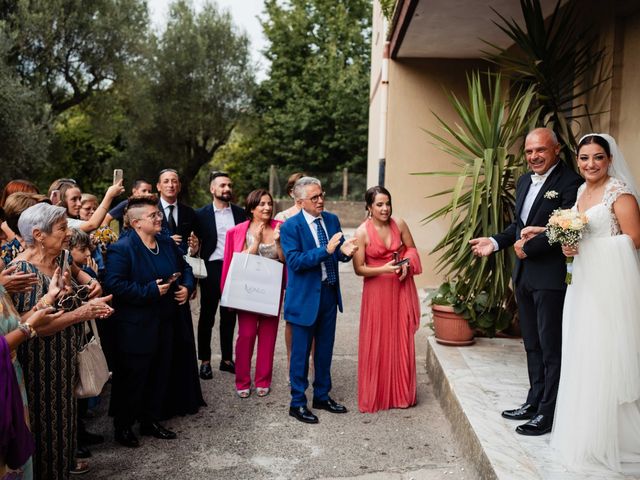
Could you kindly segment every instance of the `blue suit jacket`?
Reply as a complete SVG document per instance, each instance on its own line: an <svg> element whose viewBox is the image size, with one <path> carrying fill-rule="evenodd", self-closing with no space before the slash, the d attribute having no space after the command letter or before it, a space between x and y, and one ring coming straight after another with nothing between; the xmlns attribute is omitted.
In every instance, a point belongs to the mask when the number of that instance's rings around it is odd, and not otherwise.
<svg viewBox="0 0 640 480"><path fill-rule="evenodd" d="M322 274L321 263L327 261L333 261L338 272L338 261L348 261L352 258L342 254L338 247L331 256L324 247L317 247L308 225L301 211L282 224L281 229L280 243L285 256L288 274L284 309L284 318L291 323L306 326L312 325L315 321L319 310ZM328 212L323 212L322 217L327 230L329 240L336 233L342 230L337 216ZM337 289L338 307L342 312L342 302L338 277Z"/></svg>
<svg viewBox="0 0 640 480"><path fill-rule="evenodd" d="M176 283L187 287L190 293L194 290L195 281L191 268L183 259L178 247L172 239L164 235L157 235L156 239L162 253L156 257L149 256L143 243L135 232L131 232L109 247L104 285L106 291L113 294L114 315L109 321L114 322L118 349L131 353L145 354L155 351L158 346L159 334L162 323L161 319L171 313L178 317L179 307L173 298L173 289L163 296L159 294L156 279L165 278L172 273L181 271L182 275Z"/></svg>

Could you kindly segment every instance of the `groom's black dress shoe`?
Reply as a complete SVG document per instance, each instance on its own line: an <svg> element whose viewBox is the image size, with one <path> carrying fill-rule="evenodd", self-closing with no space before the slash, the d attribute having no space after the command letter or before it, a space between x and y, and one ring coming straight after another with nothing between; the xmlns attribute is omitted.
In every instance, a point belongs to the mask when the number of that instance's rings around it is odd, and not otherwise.
<svg viewBox="0 0 640 480"><path fill-rule="evenodd" d="M146 424L141 424L140 431L141 435L146 436L152 436L156 438L165 440L174 439L177 437L176 433L172 431L167 429L157 422L153 422Z"/></svg>
<svg viewBox="0 0 640 480"><path fill-rule="evenodd" d="M302 422L307 423L314 424L318 423L318 418L305 406L300 406L298 407L290 407L289 411L289 415L293 417Z"/></svg>
<svg viewBox="0 0 640 480"><path fill-rule="evenodd" d="M537 411L537 407L534 407L529 404L524 404L519 407L515 409L510 410L506 410L501 413L502 417L512 420L527 420L532 418L536 415Z"/></svg>
<svg viewBox="0 0 640 480"><path fill-rule="evenodd" d="M347 413L347 408L339 404L330 398L326 400L315 400L314 398L312 405L314 409L320 409L328 411L332 413Z"/></svg>
<svg viewBox="0 0 640 480"><path fill-rule="evenodd" d="M516 432L522 435L533 436L537 436L545 434L551 432L553 422L553 418L547 415L538 414L532 419L528 422L524 424L517 427Z"/></svg>

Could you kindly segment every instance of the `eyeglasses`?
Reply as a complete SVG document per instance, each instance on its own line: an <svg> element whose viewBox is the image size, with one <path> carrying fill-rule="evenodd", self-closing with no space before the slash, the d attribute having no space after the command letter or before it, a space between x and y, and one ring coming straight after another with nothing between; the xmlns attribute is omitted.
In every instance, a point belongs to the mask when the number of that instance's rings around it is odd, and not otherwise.
<svg viewBox="0 0 640 480"><path fill-rule="evenodd" d="M310 201L315 204L316 202L317 204L320 199L324 199L326 195L326 192L323 191L323 192L317 195L315 195L309 198Z"/></svg>
<svg viewBox="0 0 640 480"><path fill-rule="evenodd" d="M142 218L145 218L151 220L159 219L163 218L163 213L159 211L156 211Z"/></svg>

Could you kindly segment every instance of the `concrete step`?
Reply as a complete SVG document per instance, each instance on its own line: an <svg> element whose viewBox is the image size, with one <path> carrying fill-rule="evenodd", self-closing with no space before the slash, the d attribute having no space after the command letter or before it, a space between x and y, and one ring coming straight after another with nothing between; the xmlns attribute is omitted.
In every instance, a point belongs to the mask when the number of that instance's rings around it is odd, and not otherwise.
<svg viewBox="0 0 640 480"><path fill-rule="evenodd" d="M439 345L431 335L428 341L426 361L427 370L433 382L434 392L452 425L454 433L468 459L477 469L482 479L517 480L612 480L636 478L615 473L604 469L587 474L571 472L560 463L549 446L549 435L538 437L528 437L517 434L514 428L520 423L503 419L500 414L502 410L514 408L524 402L528 389L527 371L524 348L521 339L497 339L479 338L472 347L454 347Z"/></svg>

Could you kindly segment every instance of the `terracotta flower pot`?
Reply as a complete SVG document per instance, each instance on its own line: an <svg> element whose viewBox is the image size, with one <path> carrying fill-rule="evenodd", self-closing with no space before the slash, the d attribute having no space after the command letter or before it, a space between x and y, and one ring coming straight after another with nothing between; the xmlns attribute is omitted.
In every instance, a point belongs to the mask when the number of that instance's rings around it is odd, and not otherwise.
<svg viewBox="0 0 640 480"><path fill-rule="evenodd" d="M475 342L474 337L474 333L465 319L461 316L455 313L453 307L440 305L432 305L433 321L436 340L440 344L452 346L464 346L471 345Z"/></svg>

